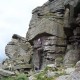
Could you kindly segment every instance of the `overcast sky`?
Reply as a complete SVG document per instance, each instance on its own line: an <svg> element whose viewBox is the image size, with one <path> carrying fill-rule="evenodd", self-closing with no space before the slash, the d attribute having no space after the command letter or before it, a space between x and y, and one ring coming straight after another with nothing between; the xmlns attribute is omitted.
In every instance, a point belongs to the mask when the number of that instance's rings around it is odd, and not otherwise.
<svg viewBox="0 0 80 80"><path fill-rule="evenodd" d="M5 47L8 42L11 41L11 38L14 33L20 35L24 37L26 36L26 33L28 29L29 22L31 18L32 13L31 15L32 9L33 9L38 6L40 6L45 2L48 0L39 0L41 1L37 0L0 0L0 60L1 62L4 58L5 60L6 55L5 57Z"/></svg>

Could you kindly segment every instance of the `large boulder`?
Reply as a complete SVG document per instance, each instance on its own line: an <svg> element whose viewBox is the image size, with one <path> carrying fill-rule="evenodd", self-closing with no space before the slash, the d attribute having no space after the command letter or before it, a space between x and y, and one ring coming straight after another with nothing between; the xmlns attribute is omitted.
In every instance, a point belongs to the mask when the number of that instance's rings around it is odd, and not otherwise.
<svg viewBox="0 0 80 80"><path fill-rule="evenodd" d="M32 65L31 61L32 55L33 54L32 47L28 41L26 40L27 39L16 34L15 33L12 37L12 41L8 43L5 49L5 51L6 55L10 58L8 59L7 59L4 61L3 62L4 67L3 68L5 69L14 70L27 69L25 68L30 69L32 68L31 63Z"/></svg>
<svg viewBox="0 0 80 80"><path fill-rule="evenodd" d="M75 50L70 50L65 54L64 61L64 66L66 67L70 67L75 66L76 62L80 59L80 51L77 49L73 49Z"/></svg>
<svg viewBox="0 0 80 80"><path fill-rule="evenodd" d="M19 56L26 56L26 55L32 54L30 51L32 50L32 48L29 42L27 42L27 40L25 38L18 35L15 35L15 34L12 36L12 41L8 43L7 46L5 47L5 53L9 58L13 58L13 59L18 58ZM29 53L28 53L29 52Z"/></svg>
<svg viewBox="0 0 80 80"><path fill-rule="evenodd" d="M52 58L56 56L53 54L59 53L63 54L65 50L66 42L65 38L66 36L64 32L64 19L63 19L65 7L64 0L49 0L51 1L47 1L46 3L39 7L35 8L32 12L32 18L30 22L28 31L26 35L27 40L31 43L34 49L33 60L34 68L36 69L40 69L45 66L45 65L54 63L55 59L54 58Z"/></svg>

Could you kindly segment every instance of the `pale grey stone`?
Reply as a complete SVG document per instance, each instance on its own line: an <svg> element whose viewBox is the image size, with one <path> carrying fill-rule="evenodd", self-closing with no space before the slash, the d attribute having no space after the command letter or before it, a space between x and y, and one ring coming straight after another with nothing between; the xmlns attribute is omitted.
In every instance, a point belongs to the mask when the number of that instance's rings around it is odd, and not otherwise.
<svg viewBox="0 0 80 80"><path fill-rule="evenodd" d="M70 67L75 66L76 62L78 61L80 57L80 53L78 49L74 50L69 50L66 54L64 58L64 63L65 67Z"/></svg>
<svg viewBox="0 0 80 80"><path fill-rule="evenodd" d="M70 76L68 75L62 75L64 76L60 76L55 80L72 80Z"/></svg>
<svg viewBox="0 0 80 80"><path fill-rule="evenodd" d="M75 66L76 70L76 71L80 71L80 61L78 61Z"/></svg>
<svg viewBox="0 0 80 80"><path fill-rule="evenodd" d="M15 73L7 70L0 69L0 75L4 76L8 76L15 75Z"/></svg>
<svg viewBox="0 0 80 80"><path fill-rule="evenodd" d="M32 68L31 62L32 54L33 54L32 47L28 41L26 40L27 39L16 34L15 33L12 37L11 43L10 41L5 48L5 54L10 58L3 61L3 69L6 69L12 71L17 70L20 69L18 70L23 69L27 69L25 68L30 69Z"/></svg>

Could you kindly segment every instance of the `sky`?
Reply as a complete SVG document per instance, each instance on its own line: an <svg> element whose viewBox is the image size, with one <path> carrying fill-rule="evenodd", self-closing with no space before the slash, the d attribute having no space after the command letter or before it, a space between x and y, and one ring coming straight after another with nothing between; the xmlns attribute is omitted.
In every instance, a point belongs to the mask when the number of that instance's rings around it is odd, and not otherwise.
<svg viewBox="0 0 80 80"><path fill-rule="evenodd" d="M0 62L6 58L5 51L5 47L7 44L7 43L11 41L11 38L13 34L17 34L21 36L25 37L29 26L29 22L31 18L32 14L31 15L32 10L38 6L40 6L46 2L48 0L39 0L41 1L37 0L0 0Z"/></svg>

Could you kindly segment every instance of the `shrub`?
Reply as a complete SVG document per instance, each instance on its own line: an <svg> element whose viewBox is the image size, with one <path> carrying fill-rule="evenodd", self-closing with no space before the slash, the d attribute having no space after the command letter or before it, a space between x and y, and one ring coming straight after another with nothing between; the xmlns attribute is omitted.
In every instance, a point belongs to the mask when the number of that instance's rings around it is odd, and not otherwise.
<svg viewBox="0 0 80 80"><path fill-rule="evenodd" d="M22 73L23 74L18 74L18 75L14 77L9 77L11 76L7 77L4 77L1 79L0 80L28 80L28 78L26 74Z"/></svg>
<svg viewBox="0 0 80 80"><path fill-rule="evenodd" d="M28 78L26 74L22 73L23 74L18 74L15 80L28 80Z"/></svg>
<svg viewBox="0 0 80 80"><path fill-rule="evenodd" d="M16 80L14 78L9 76L10 77L4 77L0 79L2 80Z"/></svg>

